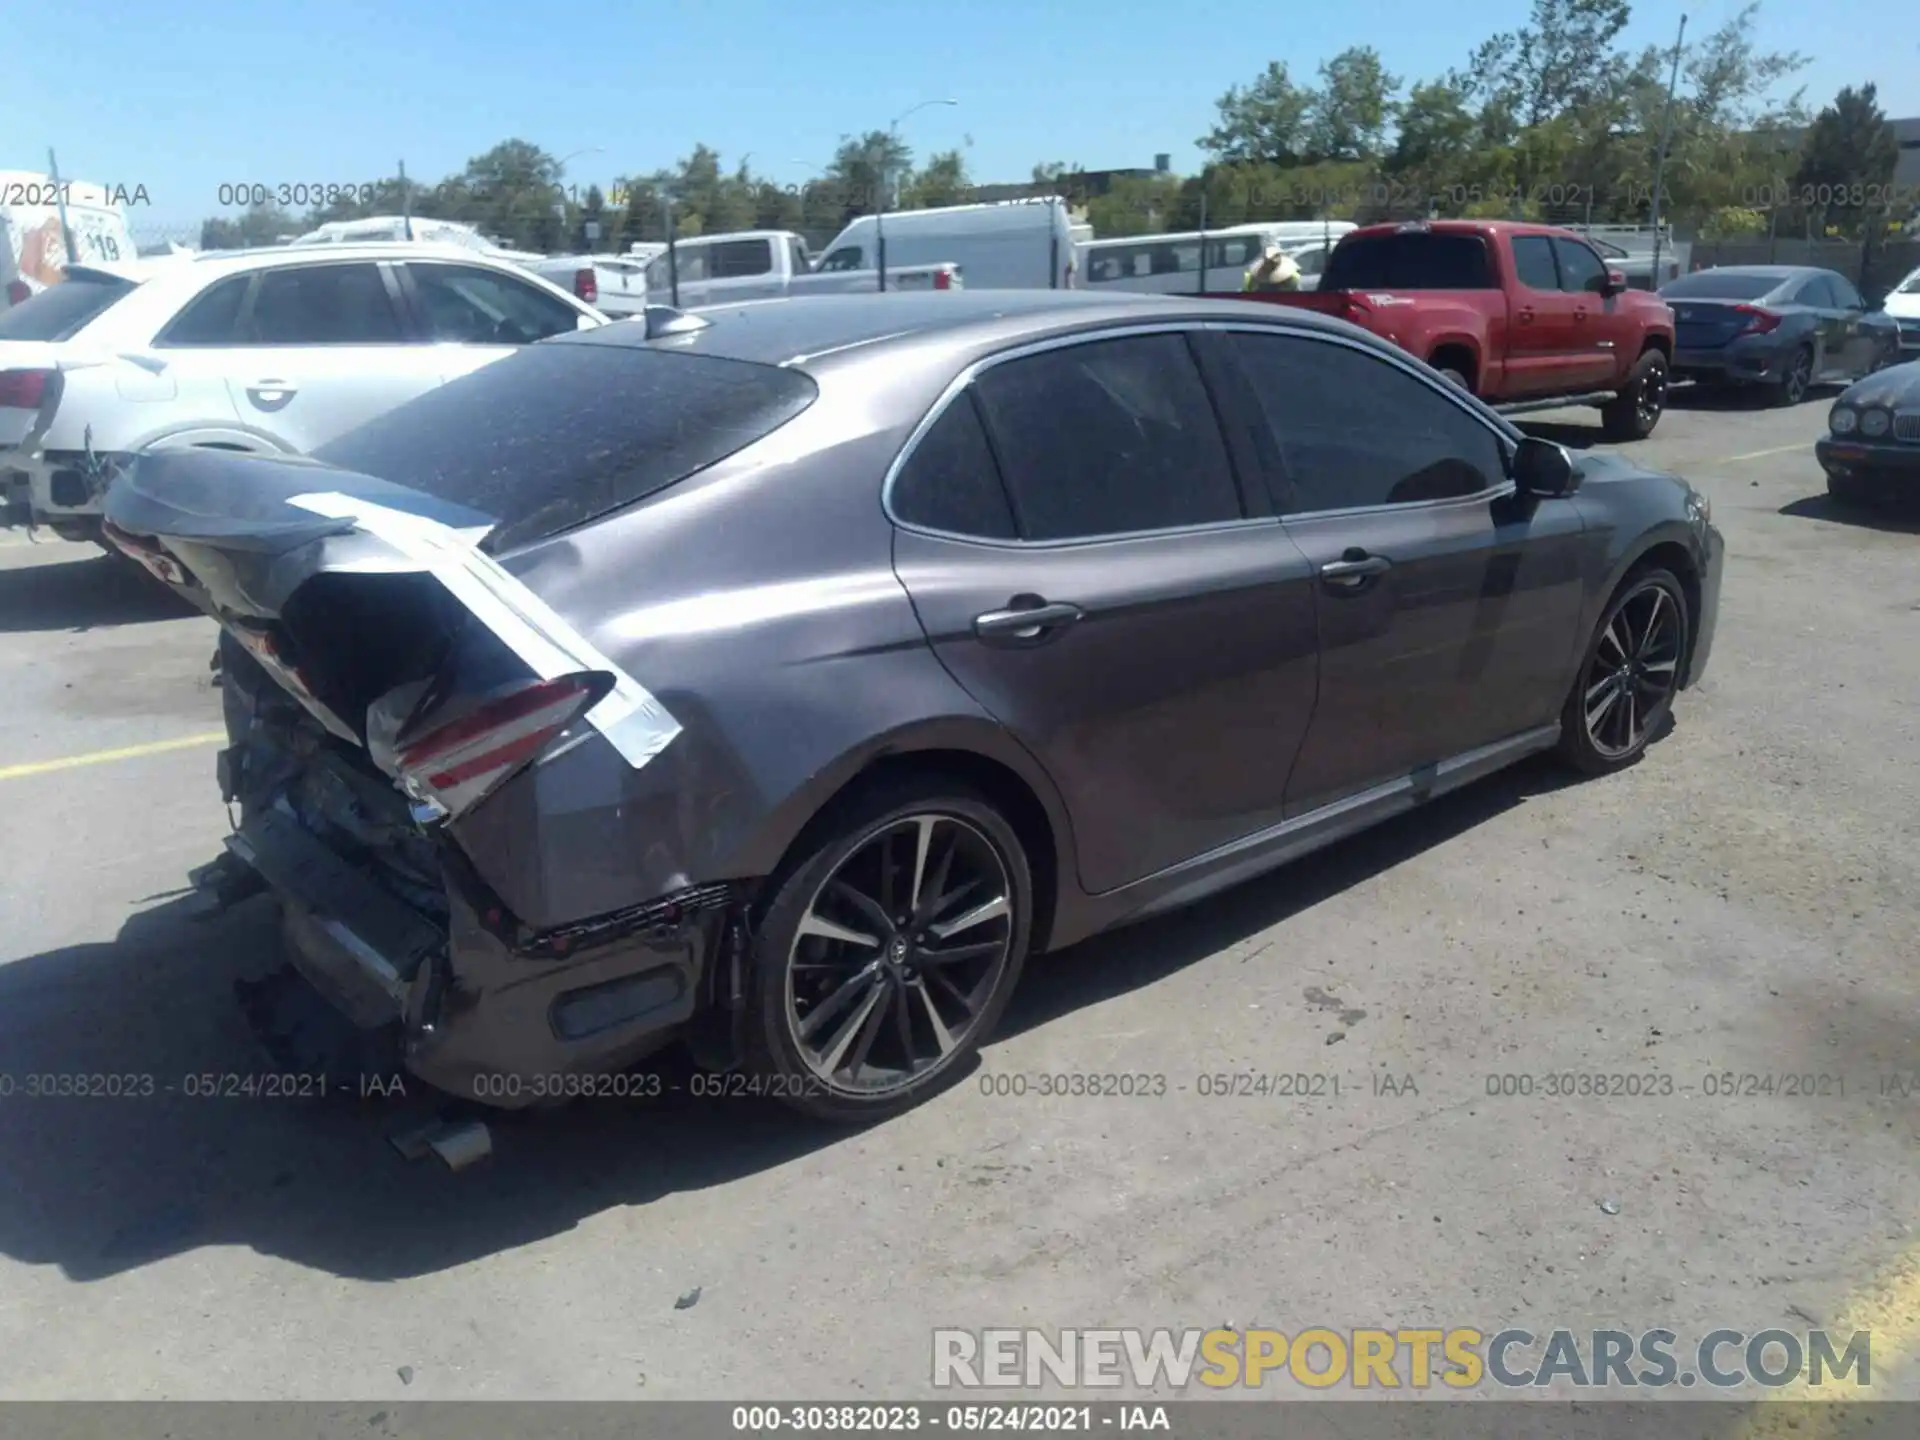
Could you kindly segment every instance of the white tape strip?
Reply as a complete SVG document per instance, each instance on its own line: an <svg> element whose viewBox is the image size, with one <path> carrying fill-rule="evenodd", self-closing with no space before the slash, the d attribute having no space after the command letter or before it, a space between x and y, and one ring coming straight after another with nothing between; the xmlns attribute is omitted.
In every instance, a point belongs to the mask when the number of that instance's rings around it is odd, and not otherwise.
<svg viewBox="0 0 1920 1440"><path fill-rule="evenodd" d="M635 770L654 758L680 733L681 726L653 695L596 648L525 585L477 548L484 530L455 530L445 524L334 491L293 497L286 503L331 518L347 518L440 580L454 597L544 679L584 670L600 670L615 676L614 689L585 716Z"/></svg>

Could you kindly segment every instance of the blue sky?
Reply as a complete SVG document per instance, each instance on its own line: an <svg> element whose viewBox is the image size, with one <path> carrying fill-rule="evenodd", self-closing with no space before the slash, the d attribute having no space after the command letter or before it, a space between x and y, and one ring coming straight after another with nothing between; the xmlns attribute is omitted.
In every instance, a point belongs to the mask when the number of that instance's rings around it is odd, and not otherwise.
<svg viewBox="0 0 1920 1440"><path fill-rule="evenodd" d="M964 144L975 181L1024 179L1035 162L1056 159L1095 168L1151 164L1155 151L1171 152L1176 171L1194 170L1217 95L1278 58L1309 79L1320 61L1352 43L1374 43L1393 72L1423 78L1459 62L1484 35L1524 23L1527 0L1435 4L1430 0L1347 0L1327 5L1057 0L1015 6L990 0L853 4L838 0L709 0L701 5L534 5L504 0L329 0L270 5L201 0L130 6L123 0L64 0L60 5L18 5L1 28L8 37L0 168L41 170L51 143L68 177L146 189L152 203L129 216L137 230L184 226L216 213L221 183L352 183L388 176L402 157L417 178L435 180L502 138L524 137L558 156L600 146L570 161L567 180L582 185L669 164L699 140L775 179L797 183L830 157L841 135L878 127L923 99L952 96L959 105L920 110L901 127L917 156ZM1762 43L1813 57L1802 77L1816 105L1845 84L1876 80L1890 116L1920 116L1920 36L1908 0L1767 1L1759 14ZM1630 40L1669 44L1682 7L1692 35L1709 32L1738 10L1737 0L1636 5Z"/></svg>

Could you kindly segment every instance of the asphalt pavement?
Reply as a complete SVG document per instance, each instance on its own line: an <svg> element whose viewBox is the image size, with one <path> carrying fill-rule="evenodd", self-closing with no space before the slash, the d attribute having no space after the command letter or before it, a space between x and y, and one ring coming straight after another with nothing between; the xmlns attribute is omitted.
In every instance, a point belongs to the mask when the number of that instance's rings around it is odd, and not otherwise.
<svg viewBox="0 0 1920 1440"><path fill-rule="evenodd" d="M1709 675L1641 766L1586 784L1531 763L1212 901L1035 963L978 1072L911 1115L857 1134L811 1127L756 1101L692 1097L600 1102L497 1127L493 1157L461 1173L399 1159L385 1136L426 1101L419 1093L346 1104L194 1093L264 1069L230 989L275 964L271 919L259 901L207 922L190 915L185 872L215 854L228 824L212 778L220 694L207 683L212 626L81 546L0 535L0 1090L0 1399L877 1398L928 1392L933 1326L1331 1326L1874 1328L1877 1395L1920 1396L1901 1354L1920 1340L1920 976L1920 772L1913 760L1920 703L1920 509L1882 516L1833 510L1811 451L1829 396L1786 411L1681 402L1633 453L1701 486L1730 545L1720 625ZM1490 1093L1547 1074L1670 1076L1671 1087L1573 1098ZM1038 1076L1162 1076L1134 1097L1040 1097ZM1317 1096L1202 1094L1212 1075L1319 1075ZM29 1096L28 1076L101 1076L90 1099ZM1808 1097L1708 1077L1839 1076ZM1598 441L1596 415L1530 427L1579 446Z"/></svg>

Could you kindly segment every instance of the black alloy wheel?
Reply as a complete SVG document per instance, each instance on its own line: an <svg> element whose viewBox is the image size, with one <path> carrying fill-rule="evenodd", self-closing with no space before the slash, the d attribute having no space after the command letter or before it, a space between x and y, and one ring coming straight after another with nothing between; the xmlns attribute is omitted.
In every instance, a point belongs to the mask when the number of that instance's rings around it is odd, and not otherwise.
<svg viewBox="0 0 1920 1440"><path fill-rule="evenodd" d="M931 794L846 826L780 884L759 936L758 1060L776 1079L768 1092L815 1116L846 1120L872 1119L910 1107L950 1077L992 1029L1018 977L1028 940L1031 881L1016 837L995 809L979 798L944 786L944 794Z"/></svg>
<svg viewBox="0 0 1920 1440"><path fill-rule="evenodd" d="M1611 603L1592 641L1562 716L1561 755L1586 773L1601 773L1625 767L1640 757L1670 712L1681 681L1691 626L1685 592L1670 571L1651 568L1630 579Z"/></svg>

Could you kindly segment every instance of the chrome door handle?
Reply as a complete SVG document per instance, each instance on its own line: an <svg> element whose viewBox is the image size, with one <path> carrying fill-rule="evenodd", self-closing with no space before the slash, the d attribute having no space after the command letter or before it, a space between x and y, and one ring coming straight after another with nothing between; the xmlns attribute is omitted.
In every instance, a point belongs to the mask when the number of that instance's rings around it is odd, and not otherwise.
<svg viewBox="0 0 1920 1440"><path fill-rule="evenodd" d="M1393 562L1382 556L1352 556L1322 565L1319 572L1324 582L1335 588L1349 591L1363 588L1369 580L1388 570Z"/></svg>
<svg viewBox="0 0 1920 1440"><path fill-rule="evenodd" d="M1071 603L1043 603L1038 605L991 611L975 617L972 628L980 639L1034 643L1045 639L1083 618L1084 612Z"/></svg>

